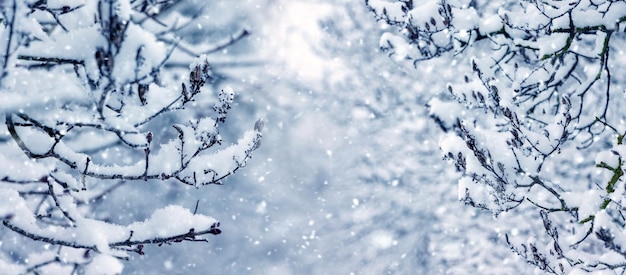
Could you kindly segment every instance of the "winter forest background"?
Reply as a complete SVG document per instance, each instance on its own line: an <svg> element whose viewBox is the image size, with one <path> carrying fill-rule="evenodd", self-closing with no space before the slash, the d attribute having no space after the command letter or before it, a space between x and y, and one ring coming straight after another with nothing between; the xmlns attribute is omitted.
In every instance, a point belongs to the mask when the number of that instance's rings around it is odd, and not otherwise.
<svg viewBox="0 0 626 275"><path fill-rule="evenodd" d="M431 0L349 0L107 1L0 0L1 17L0 44L0 111L5 121L0 131L0 271L12 274L32 273L143 274L486 274L622 272L626 269L626 249L623 166L626 98L623 78L626 1L607 0L541 1Z"/></svg>

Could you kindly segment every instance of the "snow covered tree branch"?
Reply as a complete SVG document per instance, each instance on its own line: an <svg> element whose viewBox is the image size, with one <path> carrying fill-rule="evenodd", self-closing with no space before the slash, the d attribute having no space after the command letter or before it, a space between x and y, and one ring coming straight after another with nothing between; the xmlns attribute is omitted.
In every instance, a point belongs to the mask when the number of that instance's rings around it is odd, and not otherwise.
<svg viewBox="0 0 626 275"><path fill-rule="evenodd" d="M415 66L432 59L448 59L458 76L444 88L441 96L432 99L429 104L432 116L448 134L439 142L445 156L464 175L459 182L459 198L467 204L497 214L518 208L529 209L527 214L536 222L526 235L505 238L512 250L543 271L562 275L576 269L589 271L608 269L624 271L626 262L623 202L623 142L625 116L620 107L624 105L624 80L617 73L625 69L624 48L626 25L626 1L506 1L502 2L450 0L415 1L365 0L366 4L376 18L396 28L381 36L380 47L399 60L411 60Z"/></svg>
<svg viewBox="0 0 626 275"><path fill-rule="evenodd" d="M202 10L190 16L179 12L176 7L184 1L132 1L126 0L60 1L9 0L1 2L0 61L0 110L5 120L0 140L0 162L5 168L0 174L0 214L4 228L29 239L58 247L57 252L43 256L34 264L13 262L5 255L0 257L0 269L16 273L55 270L70 272L112 265L112 269L97 272L119 273L122 265L110 263L116 259L126 259L128 251L142 254L143 245L205 240L202 236L220 233L219 224L215 219L172 205L156 209L150 218L126 226L108 222L107 214L99 212L96 207L106 196L114 196L119 187L135 181L175 181L195 187L220 183L246 164L260 144L263 122L259 121L235 144L221 148L220 126L225 122L234 100L234 90L227 86L217 87L208 55L226 48L249 34L245 29L218 43L189 44L179 37L201 14ZM169 70L185 62L191 63L186 75ZM61 251L83 256L71 258L61 257Z"/></svg>

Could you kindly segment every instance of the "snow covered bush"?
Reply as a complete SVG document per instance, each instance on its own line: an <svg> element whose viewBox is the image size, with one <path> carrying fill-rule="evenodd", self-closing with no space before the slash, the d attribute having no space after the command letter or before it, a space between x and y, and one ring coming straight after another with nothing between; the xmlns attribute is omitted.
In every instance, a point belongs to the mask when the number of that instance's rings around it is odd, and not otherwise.
<svg viewBox="0 0 626 275"><path fill-rule="evenodd" d="M0 135L0 216L3 226L0 232L0 271L11 273L120 273L123 267L119 260L128 258L129 253L143 254L143 245L154 244L161 245L184 241L205 241L204 236L221 233L218 220L175 205L151 205L151 216L127 224L113 223L121 214L100 206L102 202L117 195L122 186L144 182L154 185L154 190L170 181L196 187L219 183L245 165L254 150L259 147L263 122L259 121L235 144L221 148L220 126L224 123L234 99L234 91L227 86L217 88L207 54L220 51L248 34L245 30L218 44L199 43L189 44L180 38L202 13L200 8L191 17L178 11L181 1L141 1L119 0L79 1L8 0L1 2L0 55L0 111L5 119ZM147 190L125 203L131 207L150 196L152 191ZM188 67L185 74L175 73L181 66Z"/></svg>
<svg viewBox="0 0 626 275"><path fill-rule="evenodd" d="M366 4L375 17L394 28L381 36L380 46L398 60L410 60L418 67L424 60L443 59L455 69L456 79L440 89L445 92L429 101L431 115L448 134L439 142L443 153L463 175L458 184L459 198L467 204L480 209L490 210L496 215L511 212L528 217L529 224L510 223L505 216L499 221L509 229L505 239L510 248L531 264L548 273L562 274L578 271L613 270L624 271L626 267L626 220L623 208L626 192L623 176L623 137L626 130L626 115L620 107L626 104L622 73L625 68L626 2L606 0L548 1L488 1L442 0L419 1L403 0L365 0Z"/></svg>

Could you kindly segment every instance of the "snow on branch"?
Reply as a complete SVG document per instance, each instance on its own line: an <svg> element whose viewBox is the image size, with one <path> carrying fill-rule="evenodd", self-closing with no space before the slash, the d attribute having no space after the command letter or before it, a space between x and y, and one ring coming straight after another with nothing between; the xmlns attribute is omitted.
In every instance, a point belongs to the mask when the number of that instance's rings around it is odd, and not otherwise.
<svg viewBox="0 0 626 275"><path fill-rule="evenodd" d="M545 272L563 274L575 270L595 271L609 269L622 273L625 269L623 197L623 157L624 113L623 78L620 74L626 67L624 51L626 24L626 1L471 1L437 0L426 1L366 0L366 4L377 19L393 27L380 38L380 47L398 60L410 60L417 68L427 60L441 59L453 72L441 67L434 73L454 75L446 87L440 87L442 94L430 101L430 114L447 134L439 142L444 155L463 175L459 182L459 199L472 207L491 211L496 215L512 211L524 211L534 223L524 227L524 234L516 237L507 235L506 242L514 252Z"/></svg>
<svg viewBox="0 0 626 275"><path fill-rule="evenodd" d="M142 249L144 244L168 244L184 241L207 241L198 237L209 234L216 235L221 233L218 221L210 217L192 213L188 210L176 205L173 205L154 211L151 217L142 222L136 222L126 226L122 226L91 219L81 218L74 221L71 227L53 226L39 227L34 216L20 195L14 190L1 189L0 194L3 202L11 206L3 205L2 212L4 226L13 231L30 239L56 245L75 248L86 249L115 256L124 258L127 252L143 253Z"/></svg>
<svg viewBox="0 0 626 275"><path fill-rule="evenodd" d="M32 265L14 264L0 256L0 265L22 272L42 272L54 266L70 272L84 272L106 266L112 267L107 272L120 273L122 266L116 259L128 259L128 252L143 254L143 245L154 244L160 245L188 241L206 241L205 236L220 234L219 222L211 217L191 212L177 205L155 205L148 219L126 225L116 224L114 215L97 208L102 202L136 181L157 185L167 180L197 186L220 183L246 165L260 144L262 120L233 144L226 143L219 134L235 102L235 91L228 86L216 84L209 54L232 45L250 33L245 30L224 41L194 45L209 50L200 56L179 43L183 28L203 14L189 16L179 9L184 1L133 1L125 0L73 1L34 1L10 0L0 2L0 97L0 112L4 120L0 133L0 160L4 168L0 173L0 217L4 228L33 241L46 243L57 249L57 253L41 253L41 260ZM169 65L184 63L193 60L184 74ZM82 256L61 260L61 251Z"/></svg>

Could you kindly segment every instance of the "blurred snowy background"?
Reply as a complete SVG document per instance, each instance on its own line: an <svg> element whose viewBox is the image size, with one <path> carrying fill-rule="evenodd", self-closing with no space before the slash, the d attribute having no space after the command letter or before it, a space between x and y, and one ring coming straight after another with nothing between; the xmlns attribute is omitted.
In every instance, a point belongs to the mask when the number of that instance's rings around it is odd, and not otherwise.
<svg viewBox="0 0 626 275"><path fill-rule="evenodd" d="M142 274L463 274L471 273L496 274L528 273L532 270L503 245L503 233L491 215L462 205L458 200L454 167L443 161L437 144L442 131L429 117L426 102L445 88L446 79L454 76L455 66L437 60L420 64L417 68L401 65L378 50L378 40L385 27L375 22L362 1L226 0L203 3L208 14L197 30L198 39L219 38L243 28L250 30L251 36L211 58L223 81L235 89L236 97L226 140L232 140L251 126L240 122L266 118L266 129L261 148L243 171L228 179L224 186L205 186L196 191L178 185L163 192L154 189L153 198L144 198L146 207L156 200L163 204L171 201L192 209L199 199L198 212L220 219L223 233L204 242L145 247L145 255L134 255L125 267L125 273ZM140 183L128 187L128 197L111 198L106 202L124 212L124 200L133 199L134 190L155 187Z"/></svg>

